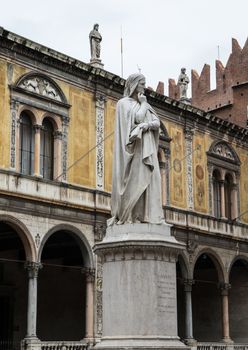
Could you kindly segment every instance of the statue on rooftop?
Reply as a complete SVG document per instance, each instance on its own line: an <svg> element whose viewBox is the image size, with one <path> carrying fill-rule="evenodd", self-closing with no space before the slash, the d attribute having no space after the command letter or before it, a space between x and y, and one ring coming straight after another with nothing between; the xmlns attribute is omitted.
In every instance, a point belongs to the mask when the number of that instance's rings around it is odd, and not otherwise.
<svg viewBox="0 0 248 350"><path fill-rule="evenodd" d="M187 98L187 91L189 82L189 78L186 73L186 68L181 68L181 72L178 78L178 83L180 95L180 98Z"/></svg>
<svg viewBox="0 0 248 350"><path fill-rule="evenodd" d="M113 164L112 187L111 206L112 218L108 221L108 225L131 223L147 223L162 224L164 221L161 198L161 182L159 166L157 155L159 138L160 121L155 111L148 103L144 94L145 90L145 78L141 73L136 73L129 76L125 86L124 97L118 101L116 109L115 132L114 148L113 152L114 156Z"/></svg>
<svg viewBox="0 0 248 350"><path fill-rule="evenodd" d="M99 28L99 24L94 24L94 26L89 35L90 44L91 56L91 61L98 60L100 60L100 54L101 48L100 44L102 40L102 37L98 30Z"/></svg>

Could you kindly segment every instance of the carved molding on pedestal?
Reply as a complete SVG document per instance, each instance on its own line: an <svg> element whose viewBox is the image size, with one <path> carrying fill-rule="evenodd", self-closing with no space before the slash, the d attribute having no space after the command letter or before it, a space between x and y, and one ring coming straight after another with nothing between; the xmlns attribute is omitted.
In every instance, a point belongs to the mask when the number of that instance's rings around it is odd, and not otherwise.
<svg viewBox="0 0 248 350"><path fill-rule="evenodd" d="M104 262L111 261L117 261L140 260L150 260L170 262L176 262L178 255L181 250L180 249L172 248L164 246L165 247L154 245L144 245L140 246L139 244L135 245L136 244L128 246L106 248L102 249L100 253Z"/></svg>

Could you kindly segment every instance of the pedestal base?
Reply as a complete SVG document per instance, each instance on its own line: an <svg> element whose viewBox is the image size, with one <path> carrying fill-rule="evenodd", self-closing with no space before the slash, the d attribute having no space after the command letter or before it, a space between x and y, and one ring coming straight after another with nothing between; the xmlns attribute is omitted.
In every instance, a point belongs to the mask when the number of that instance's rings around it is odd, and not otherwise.
<svg viewBox="0 0 248 350"><path fill-rule="evenodd" d="M178 253L184 248L184 244L178 242L170 233L171 226L166 224L157 225L153 224L126 224L109 227L103 241L94 247L95 253L103 258L103 338L95 347L101 349L152 349L156 348L163 349L181 349L186 347L179 339L177 335L176 275L176 261Z"/></svg>
<svg viewBox="0 0 248 350"><path fill-rule="evenodd" d="M134 338L136 337L127 338L129 337L109 338L102 338L100 343L95 346L95 349L104 350L114 350L112 349L125 350L130 349L134 350L138 350L143 349L141 350L162 349L174 349L187 350L186 346L177 339L173 339L168 337L148 337L145 336L141 337Z"/></svg>
<svg viewBox="0 0 248 350"><path fill-rule="evenodd" d="M28 350L40 350L41 348L41 343L40 339L39 339L36 337L27 337L22 340L22 348Z"/></svg>
<svg viewBox="0 0 248 350"><path fill-rule="evenodd" d="M181 97L180 100L180 102L183 102L185 104L191 104L191 99L190 99L186 97Z"/></svg>
<svg viewBox="0 0 248 350"><path fill-rule="evenodd" d="M90 61L90 65L96 68L100 68L103 69L104 65L101 61L100 59L91 59Z"/></svg>

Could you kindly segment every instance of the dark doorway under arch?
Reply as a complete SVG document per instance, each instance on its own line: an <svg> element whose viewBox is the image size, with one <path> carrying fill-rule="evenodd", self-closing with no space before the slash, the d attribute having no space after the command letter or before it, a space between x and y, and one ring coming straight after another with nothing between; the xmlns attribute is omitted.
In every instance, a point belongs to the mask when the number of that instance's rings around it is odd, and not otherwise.
<svg viewBox="0 0 248 350"><path fill-rule="evenodd" d="M220 341L222 337L222 319L221 296L218 286L219 282L217 269L211 257L207 254L202 254L197 260L194 271L194 277L195 283L192 290L193 328L194 338L198 341Z"/></svg>
<svg viewBox="0 0 248 350"><path fill-rule="evenodd" d="M26 258L25 253L24 246L21 239L18 234L12 226L6 222L1 221L0 224L0 348L5 349L20 348L20 341L25 337L27 329L27 308L28 286L27 272L24 267Z"/></svg>
<svg viewBox="0 0 248 350"><path fill-rule="evenodd" d="M248 261L242 259L238 259L233 265L230 272L229 281L231 285L231 289L229 291L229 316L230 332L230 336L233 341L237 343L247 343L248 341L248 284Z"/></svg>
<svg viewBox="0 0 248 350"><path fill-rule="evenodd" d="M82 251L74 234L66 231L59 231L54 233L49 237L44 246L41 257L42 269L39 273L38 284L38 309L37 332L38 337L42 340L81 340L85 334L85 277L81 270L84 266L84 261Z"/></svg>

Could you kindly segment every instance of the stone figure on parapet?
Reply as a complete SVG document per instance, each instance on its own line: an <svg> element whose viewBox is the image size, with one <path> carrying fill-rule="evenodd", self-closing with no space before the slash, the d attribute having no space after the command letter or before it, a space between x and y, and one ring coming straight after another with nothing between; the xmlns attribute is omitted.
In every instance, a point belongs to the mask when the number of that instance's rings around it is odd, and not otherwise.
<svg viewBox="0 0 248 350"><path fill-rule="evenodd" d="M180 95L180 98L186 98L187 100L187 89L188 91L189 78L186 73L186 68L181 68L181 72L178 78L178 83Z"/></svg>
<svg viewBox="0 0 248 350"><path fill-rule="evenodd" d="M147 223L160 224L164 223L164 217L162 209L161 192L161 182L159 166L157 155L159 138L160 121L155 111L148 103L144 94L145 88L145 78L141 73L136 73L129 76L125 86L124 97L118 101L116 109L115 132L114 148L113 152L114 156L113 165L111 206L112 218L108 220L108 227L114 224L137 223Z"/></svg>
<svg viewBox="0 0 248 350"><path fill-rule="evenodd" d="M91 60L99 60L100 58L101 45L100 44L102 40L102 37L98 30L99 28L99 24L94 24L93 31L92 29L89 35L90 43L91 56Z"/></svg>

